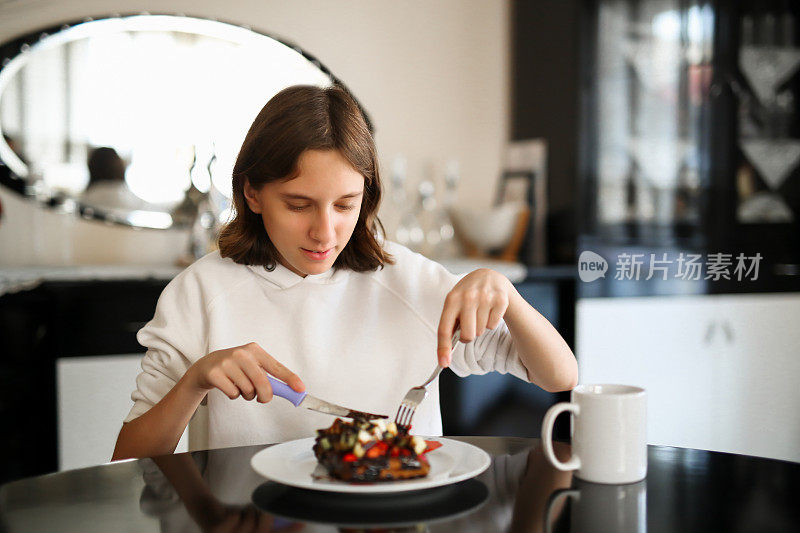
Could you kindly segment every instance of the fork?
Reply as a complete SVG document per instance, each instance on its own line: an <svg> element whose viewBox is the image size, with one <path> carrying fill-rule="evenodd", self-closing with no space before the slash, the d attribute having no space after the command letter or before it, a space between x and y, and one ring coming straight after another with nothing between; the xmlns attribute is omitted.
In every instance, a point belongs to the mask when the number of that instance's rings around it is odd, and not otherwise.
<svg viewBox="0 0 800 533"><path fill-rule="evenodd" d="M421 386L412 387L406 394L399 407L395 418L395 422L398 427L402 427L409 428L417 407L427 396L428 392L427 388L439 375L444 368L438 363L436 368L429 378ZM458 329L453 333L451 348L451 354L460 338L460 332Z"/></svg>

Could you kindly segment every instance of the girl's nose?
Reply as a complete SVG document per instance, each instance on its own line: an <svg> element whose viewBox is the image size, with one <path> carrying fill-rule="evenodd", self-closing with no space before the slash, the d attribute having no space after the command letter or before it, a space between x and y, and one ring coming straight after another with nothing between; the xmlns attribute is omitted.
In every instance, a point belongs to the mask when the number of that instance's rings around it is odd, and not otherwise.
<svg viewBox="0 0 800 533"><path fill-rule="evenodd" d="M318 211L314 219L310 232L311 238L323 244L331 244L335 239L335 235L334 220L332 215L329 210L324 209Z"/></svg>

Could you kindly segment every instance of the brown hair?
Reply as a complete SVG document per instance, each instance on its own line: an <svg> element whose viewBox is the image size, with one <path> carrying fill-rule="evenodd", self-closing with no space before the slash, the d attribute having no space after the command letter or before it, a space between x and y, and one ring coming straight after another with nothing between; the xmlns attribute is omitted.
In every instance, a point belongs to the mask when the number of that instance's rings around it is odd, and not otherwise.
<svg viewBox="0 0 800 533"><path fill-rule="evenodd" d="M308 150L337 150L364 178L364 192L359 217L351 238L334 263L333 268L347 268L359 272L375 270L387 263L393 264L392 256L383 250L377 238L377 231L384 232L377 215L381 194L381 187L375 145L365 118L354 99L344 88L337 86L326 88L298 85L284 89L269 100L256 117L244 140L233 169L232 182L232 195L234 218L222 228L219 238L219 247L222 257L230 257L238 264L261 265L271 271L275 268L279 254L267 234L261 216L250 210L245 201L244 186L246 181L258 191L265 183L281 180L290 180L297 176L297 163L302 153Z"/></svg>

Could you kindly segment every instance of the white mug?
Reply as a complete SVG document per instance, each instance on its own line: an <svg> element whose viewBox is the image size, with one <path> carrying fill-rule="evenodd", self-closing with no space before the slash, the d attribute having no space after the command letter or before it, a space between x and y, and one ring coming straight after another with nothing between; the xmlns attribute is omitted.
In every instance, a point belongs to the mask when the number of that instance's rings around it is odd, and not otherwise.
<svg viewBox="0 0 800 533"><path fill-rule="evenodd" d="M555 468L563 471L576 470L576 476L590 482L613 484L633 483L645 479L647 472L646 404L646 390L635 386L608 384L580 385L572 390L570 402L562 402L550 407L543 420L541 435L545 456ZM555 418L563 411L572 412L572 457L566 462L561 462L554 456L552 444L552 431Z"/></svg>
<svg viewBox="0 0 800 533"><path fill-rule="evenodd" d="M577 531L586 531L628 533L643 533L647 531L647 480L635 483L615 485L591 483L577 480L571 489L559 489L552 493L547 504L545 515L545 532L551 532L555 524L553 513L557 503L568 497L573 498L570 511L570 529Z"/></svg>

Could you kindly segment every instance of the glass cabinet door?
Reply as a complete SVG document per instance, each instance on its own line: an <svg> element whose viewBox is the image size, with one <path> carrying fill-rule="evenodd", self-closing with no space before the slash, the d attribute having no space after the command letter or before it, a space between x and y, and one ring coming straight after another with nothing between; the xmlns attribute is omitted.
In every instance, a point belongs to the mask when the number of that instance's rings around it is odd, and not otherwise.
<svg viewBox="0 0 800 533"><path fill-rule="evenodd" d="M726 201L720 217L725 225L715 232L717 247L763 257L762 274L757 291L762 292L800 290L800 108L800 49L798 37L800 2L785 0L755 1L720 3L718 32L720 37L715 44L717 72L714 88L719 88L719 103L714 103L714 120L712 124L714 178ZM718 290L739 292L740 288L716 285Z"/></svg>
<svg viewBox="0 0 800 533"><path fill-rule="evenodd" d="M579 249L602 250L610 254L625 252L678 254L682 251L724 258L752 257L761 262L760 276L746 284L725 277L697 290L722 293L800 291L800 40L800 2L787 0L597 0L590 3L583 62L581 198Z"/></svg>
<svg viewBox="0 0 800 533"><path fill-rule="evenodd" d="M736 221L740 224L791 224L796 222L800 205L800 143L798 128L798 92L800 80L800 49L797 45L797 18L799 6L794 1L743 3L733 18L738 25L738 46L737 63L731 73L730 84L735 96L737 115Z"/></svg>
<svg viewBox="0 0 800 533"><path fill-rule="evenodd" d="M594 204L588 232L617 242L666 243L684 238L700 238L702 192L708 181L708 155L709 88L712 75L714 15L709 2L666 0L605 0L597 3L596 46L590 49L593 72L592 117L585 130L592 140L589 201Z"/></svg>

